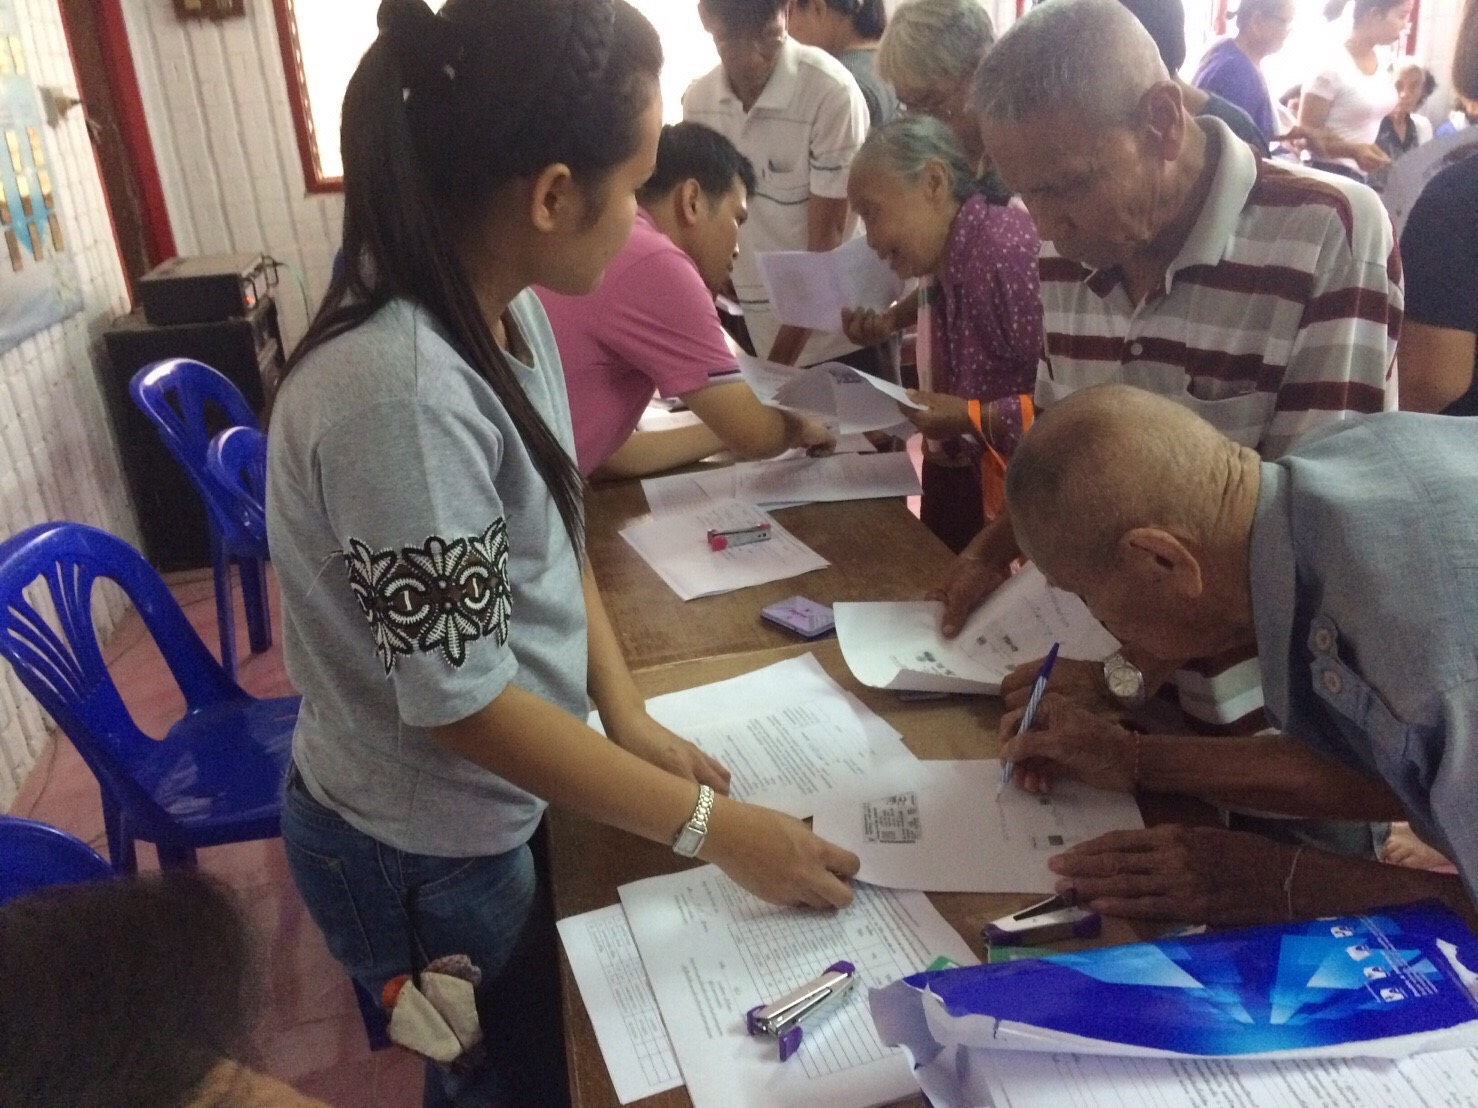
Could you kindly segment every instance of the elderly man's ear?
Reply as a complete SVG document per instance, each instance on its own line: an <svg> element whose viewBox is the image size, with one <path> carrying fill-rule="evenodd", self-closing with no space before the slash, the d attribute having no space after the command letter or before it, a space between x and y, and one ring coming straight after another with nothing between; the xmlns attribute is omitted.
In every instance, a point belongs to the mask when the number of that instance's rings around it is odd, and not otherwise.
<svg viewBox="0 0 1478 1108"><path fill-rule="evenodd" d="M1200 596L1204 588L1202 568L1197 557L1180 538L1165 530L1151 527L1139 527L1126 532L1119 541L1120 565L1125 567L1137 584L1163 591L1167 589L1182 599L1194 599Z"/></svg>
<svg viewBox="0 0 1478 1108"><path fill-rule="evenodd" d="M1186 114L1182 90L1172 79L1157 83L1144 93L1139 104L1140 132L1143 143L1166 161L1173 161L1179 154L1185 136Z"/></svg>

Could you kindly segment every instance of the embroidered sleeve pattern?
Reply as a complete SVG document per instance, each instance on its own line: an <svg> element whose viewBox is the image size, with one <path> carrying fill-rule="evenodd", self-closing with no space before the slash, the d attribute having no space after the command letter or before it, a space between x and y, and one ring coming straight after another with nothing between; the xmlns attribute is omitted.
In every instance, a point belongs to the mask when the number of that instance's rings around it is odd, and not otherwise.
<svg viewBox="0 0 1478 1108"><path fill-rule="evenodd" d="M376 652L389 676L399 655L439 653L455 669L465 663L467 643L492 635L500 646L506 643L511 612L511 594L507 575L508 547L506 521L499 517L482 534L448 539L433 534L420 546L407 546L397 550L375 550L351 536L345 558L350 586L372 630Z"/></svg>

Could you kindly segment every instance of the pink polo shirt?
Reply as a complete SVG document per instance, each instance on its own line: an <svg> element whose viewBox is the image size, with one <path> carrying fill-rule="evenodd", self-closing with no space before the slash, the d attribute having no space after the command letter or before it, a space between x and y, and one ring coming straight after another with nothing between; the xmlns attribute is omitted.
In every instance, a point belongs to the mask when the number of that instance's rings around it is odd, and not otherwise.
<svg viewBox="0 0 1478 1108"><path fill-rule="evenodd" d="M645 211L639 209L630 239L608 266L599 288L587 295L573 298L542 288L535 289L548 315L558 345L567 384L579 468L586 476L605 462L631 435L654 391L664 397L676 397L708 386L710 373L732 372L738 363L726 343L712 297L691 258L658 229Z"/></svg>

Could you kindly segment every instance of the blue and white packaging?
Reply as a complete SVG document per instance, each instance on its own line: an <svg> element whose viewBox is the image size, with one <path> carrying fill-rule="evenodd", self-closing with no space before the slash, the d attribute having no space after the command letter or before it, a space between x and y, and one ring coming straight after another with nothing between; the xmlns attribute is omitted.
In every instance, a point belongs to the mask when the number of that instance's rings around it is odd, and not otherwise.
<svg viewBox="0 0 1478 1108"><path fill-rule="evenodd" d="M874 1021L884 1041L908 1049L918 1070L931 1069L958 1074L990 1063L985 1052L1007 1050L1170 1058L1194 1056L1241 1058L1402 1058L1422 1051L1478 1047L1478 942L1458 917L1438 904L1418 904L1366 915L1236 930L915 975L870 993Z"/></svg>

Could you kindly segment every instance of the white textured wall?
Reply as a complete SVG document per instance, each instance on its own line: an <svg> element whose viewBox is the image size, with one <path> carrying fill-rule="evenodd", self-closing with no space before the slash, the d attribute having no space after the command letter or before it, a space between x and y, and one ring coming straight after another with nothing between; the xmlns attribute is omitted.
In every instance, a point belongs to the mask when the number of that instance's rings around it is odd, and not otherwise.
<svg viewBox="0 0 1478 1108"><path fill-rule="evenodd" d="M8 537L28 526L54 519L70 519L96 525L136 542L136 527L94 370L98 334L111 318L128 310L127 293L82 112L74 111L46 136L66 238L79 270L85 301L84 311L0 355L0 537ZM8 807L46 739L46 726L34 699L21 687L9 666L0 662L0 810ZM57 86L75 94L76 84L55 0L17 0L22 38L37 84ZM124 609L114 592L98 603L94 612L103 635L111 631Z"/></svg>
<svg viewBox="0 0 1478 1108"><path fill-rule="evenodd" d="M338 194L307 194L297 148L271 0L247 0L247 17L220 21L176 19L170 0L123 0L124 15L175 240L180 254L264 252L292 265L305 281L309 301L315 305L325 289L341 233L342 199ZM285 270L277 294L285 340L290 350L306 324L303 292Z"/></svg>

